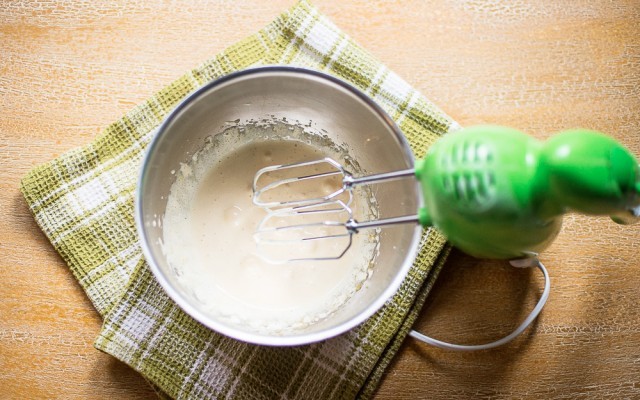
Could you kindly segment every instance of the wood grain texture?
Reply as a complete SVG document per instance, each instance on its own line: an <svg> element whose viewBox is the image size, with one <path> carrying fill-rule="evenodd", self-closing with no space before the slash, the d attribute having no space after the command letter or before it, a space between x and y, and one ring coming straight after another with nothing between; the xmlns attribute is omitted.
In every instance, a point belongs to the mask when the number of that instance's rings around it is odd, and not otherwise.
<svg viewBox="0 0 640 400"><path fill-rule="evenodd" d="M137 373L91 347L101 321L62 261L36 226L19 191L19 179L31 168L90 141L104 127L182 73L258 29L293 4L293 0L192 2L144 1L1 1L0 6L0 351L0 398L151 399L156 395ZM581 126L608 132L640 155L640 2L635 1L467 0L400 1L315 0L315 4L334 22L463 125L487 123L510 125L542 138L559 129ZM548 304L534 327L516 341L500 349L474 353L451 353L407 340L384 377L376 399L551 398L640 398L640 297L639 226L617 226L605 218L567 217L560 237L542 257L552 276L552 293ZM536 272L473 259L454 251L421 314L417 327L439 338L466 343L486 341L508 332L524 317L538 297L543 282Z"/></svg>

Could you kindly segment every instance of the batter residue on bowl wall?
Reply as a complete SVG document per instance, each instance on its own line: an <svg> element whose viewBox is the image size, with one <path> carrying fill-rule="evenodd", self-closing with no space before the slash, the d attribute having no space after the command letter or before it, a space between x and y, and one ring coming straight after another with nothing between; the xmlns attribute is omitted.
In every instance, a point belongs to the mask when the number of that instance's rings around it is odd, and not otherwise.
<svg viewBox="0 0 640 400"><path fill-rule="evenodd" d="M222 133L209 138L203 148L176 172L176 179L171 189L163 222L163 247L165 254L185 293L194 298L205 312L228 324L267 334L292 334L328 316L349 300L371 273L371 266L377 250L377 236L374 231L355 235L351 249L340 260L291 262L283 264L271 264L259 258L253 234L266 212L252 203L252 183L255 173L264 166L304 161L330 156L353 167L344 149L334 145L328 145L326 136L307 134L302 126L281 121L270 123L233 124ZM369 217L373 208L371 194L355 192L355 212Z"/></svg>

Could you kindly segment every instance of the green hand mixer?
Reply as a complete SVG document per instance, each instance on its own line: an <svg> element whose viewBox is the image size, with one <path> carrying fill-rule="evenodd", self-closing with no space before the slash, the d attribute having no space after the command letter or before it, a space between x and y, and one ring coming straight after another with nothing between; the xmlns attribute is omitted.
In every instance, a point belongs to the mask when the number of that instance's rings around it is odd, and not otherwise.
<svg viewBox="0 0 640 400"><path fill-rule="evenodd" d="M335 254L285 257L274 262L309 260L330 260L342 257L351 247L352 236L360 230L401 223L419 223L425 227L436 227L459 249L479 258L506 259L515 267L539 267L545 278L544 289L538 302L526 318L513 332L494 342L476 345L462 345L445 342L411 329L409 335L426 343L442 348L461 351L484 350L500 346L512 340L524 331L540 313L550 294L550 282L547 270L537 258L538 253L550 245L559 232L564 214L571 211L594 215L610 215L614 221L625 224L634 222L640 218L640 169L636 160L630 152L610 137L590 130L573 130L562 132L542 143L514 129L495 126L480 126L467 128L444 136L431 147L425 157L416 163L415 168L355 178L333 159L327 158L294 164L271 166L259 170L253 182L254 204L270 210L254 234L258 243L285 244L285 252L279 251L275 255L288 254L302 242L345 239ZM351 192L355 186L408 177L417 177L424 197L424 205L416 214L361 222L356 221L350 208ZM319 190L303 198L291 197L289 187L300 182ZM286 172L288 177L274 180L272 174ZM291 219L304 222L290 224ZM309 222L311 217L321 220Z"/></svg>
<svg viewBox="0 0 640 400"><path fill-rule="evenodd" d="M259 241L277 241L283 239L310 240L346 238L345 245L335 253L313 259L338 259L350 248L352 235L363 229L401 223L419 223L425 227L435 226L459 249L478 258L505 259L524 259L535 256L550 245L560 230L563 214L572 211L594 215L610 215L617 223L632 223L640 216L640 169L634 155L613 139L598 132L580 129L560 132L543 143L515 129L496 126L478 126L464 129L441 138L431 147L426 155L411 169L360 177L354 177L333 159L327 158L294 164L270 166L259 170L253 182L254 204L273 210L258 228L257 235ZM349 206L351 190L356 186L413 176L419 181L424 197L424 206L413 215L359 222L352 218L352 211ZM328 178L338 179L338 186L329 186L328 193L313 194L305 198L283 198L288 187L297 182L317 181L319 188L325 187ZM270 226L269 222L284 215L306 216L311 214L331 215L331 219L318 221ZM273 174L287 171L290 177L273 181ZM322 234L314 234L314 226L324 229ZM322 172L307 174L310 166ZM289 233L274 239L273 234Z"/></svg>

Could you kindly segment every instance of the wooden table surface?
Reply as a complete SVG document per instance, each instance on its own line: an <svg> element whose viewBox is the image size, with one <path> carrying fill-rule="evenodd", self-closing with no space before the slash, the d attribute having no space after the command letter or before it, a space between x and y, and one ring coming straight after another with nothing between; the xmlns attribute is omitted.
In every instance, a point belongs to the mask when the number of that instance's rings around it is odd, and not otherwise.
<svg viewBox="0 0 640 400"><path fill-rule="evenodd" d="M101 323L98 316L60 258L37 227L18 189L20 178L31 168L90 141L109 123L187 70L260 28L293 4L293 0L193 2L143 1L22 1L0 0L0 398L151 399L155 395L145 381L131 369L91 347ZM608 132L640 155L640 1L475 0L389 1L345 0L315 0L315 4L339 26L390 67L424 93L462 125L493 123L515 126L541 139L560 129L581 126ZM513 343L492 351L461 353L439 350L407 339L384 377L376 399L455 398L640 398L640 264L638 257L640 226L619 226L607 219L570 215L554 245L541 257L551 271L552 295L536 325ZM434 336L462 343L476 343L500 337L523 319L541 291L542 281L536 270L518 270L499 263L481 261L453 252L416 325Z"/></svg>

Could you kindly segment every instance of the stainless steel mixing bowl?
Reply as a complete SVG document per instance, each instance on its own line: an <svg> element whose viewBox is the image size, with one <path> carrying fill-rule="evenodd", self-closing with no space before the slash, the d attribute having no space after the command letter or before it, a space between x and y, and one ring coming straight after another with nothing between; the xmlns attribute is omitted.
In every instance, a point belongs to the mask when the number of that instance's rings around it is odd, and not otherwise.
<svg viewBox="0 0 640 400"><path fill-rule="evenodd" d="M334 142L348 146L350 154L368 174L414 167L414 160L408 144L399 129L384 111L366 95L343 81L322 73L298 68L274 66L246 70L223 77L204 86L183 100L163 123L149 146L143 161L136 194L135 217L143 251L150 268L165 291L184 311L209 328L238 340L266 345L298 345L323 340L342 333L361 323L376 312L397 290L412 264L418 250L421 228L417 225L405 225L386 228L381 232L379 254L373 268L374 272L363 287L340 309L325 319L293 334L280 336L257 333L245 328L228 324L208 314L180 285L161 248L163 226L154 222L164 215L169 192L176 175L171 173L203 146L207 137L222 132L225 122L234 120L247 121L265 117L286 118L290 121L312 121L318 129L324 129ZM422 204L421 190L414 178L378 185L374 190L379 206L380 217L414 214Z"/></svg>

